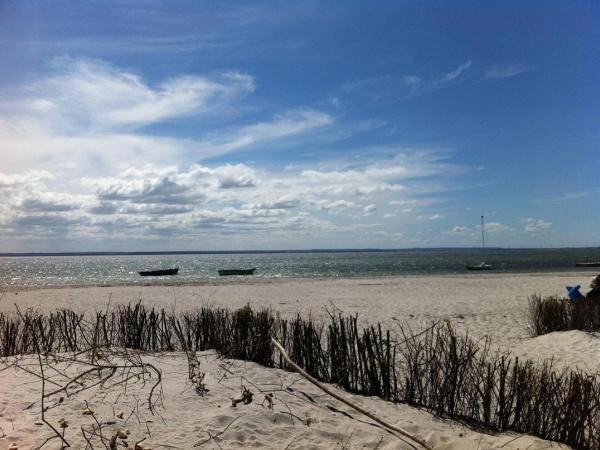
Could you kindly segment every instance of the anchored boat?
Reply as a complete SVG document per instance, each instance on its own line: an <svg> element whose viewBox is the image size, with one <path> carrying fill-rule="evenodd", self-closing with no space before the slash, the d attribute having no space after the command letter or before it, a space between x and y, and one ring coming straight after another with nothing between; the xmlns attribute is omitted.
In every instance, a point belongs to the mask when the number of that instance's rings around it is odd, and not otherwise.
<svg viewBox="0 0 600 450"><path fill-rule="evenodd" d="M218 270L219 276L243 275L252 275L256 270L256 268L253 268L249 269L224 269Z"/></svg>
<svg viewBox="0 0 600 450"><path fill-rule="evenodd" d="M475 271L488 270L492 270L493 268L493 266L484 262L479 263L481 264L475 265L467 265L467 269L470 270Z"/></svg>
<svg viewBox="0 0 600 450"><path fill-rule="evenodd" d="M474 265L468 265L466 266L467 270L476 271L492 270L493 268L492 264L489 264L482 261L480 264ZM481 223L482 245L482 251L485 250L485 245L484 222L484 217L482 214L481 219Z"/></svg>
<svg viewBox="0 0 600 450"><path fill-rule="evenodd" d="M161 276L176 275L178 272L179 268L174 268L170 269L155 270L145 271L140 271L139 274L141 276Z"/></svg>

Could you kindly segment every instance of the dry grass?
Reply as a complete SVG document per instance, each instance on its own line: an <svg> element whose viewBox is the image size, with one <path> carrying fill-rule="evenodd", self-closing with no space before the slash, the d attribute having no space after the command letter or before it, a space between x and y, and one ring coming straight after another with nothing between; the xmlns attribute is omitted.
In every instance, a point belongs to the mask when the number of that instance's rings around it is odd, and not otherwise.
<svg viewBox="0 0 600 450"><path fill-rule="evenodd" d="M592 301L582 301L571 303L566 299L553 296L543 298L538 295L534 295L528 298L529 304L529 314L528 318L530 330L533 336L537 336L557 331L578 330L586 331L590 332L595 331L600 331L600 304Z"/></svg>
<svg viewBox="0 0 600 450"><path fill-rule="evenodd" d="M206 308L177 314L151 309L137 303L89 316L64 310L47 316L30 311L18 316L0 315L0 356L41 352L79 351L92 348L117 347L146 351L184 350L189 353L213 349L227 357L253 361L268 367L286 367L270 338L275 337L293 360L319 381L337 384L348 391L424 408L440 416L462 421L474 427L495 431L517 431L565 443L576 449L600 448L600 383L596 377L577 371L555 371L551 363L539 365L491 351L489 343L479 344L465 336L457 335L449 323L435 324L417 335L402 329L395 335L377 325L359 329L357 318L331 315L325 324L298 316L292 320L282 319L269 310ZM565 310L558 301L531 300L532 311L557 319L555 327L562 327Z"/></svg>

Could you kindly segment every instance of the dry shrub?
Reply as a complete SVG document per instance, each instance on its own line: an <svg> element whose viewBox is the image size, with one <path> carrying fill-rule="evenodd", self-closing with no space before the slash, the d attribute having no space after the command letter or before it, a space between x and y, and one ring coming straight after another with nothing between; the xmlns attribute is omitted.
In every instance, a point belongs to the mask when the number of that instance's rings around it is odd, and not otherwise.
<svg viewBox="0 0 600 450"><path fill-rule="evenodd" d="M542 298L539 294L528 297L529 305L529 310L528 319L530 330L533 336L538 336L556 331L579 330L590 332L600 331L600 304L590 301L585 300L571 303L566 299L554 296Z"/></svg>
<svg viewBox="0 0 600 450"><path fill-rule="evenodd" d="M337 384L348 391L425 408L437 415L454 419L488 430L522 432L565 443L576 449L600 449L600 384L598 378L579 371L556 371L550 362L538 364L491 351L489 342L480 344L466 336L457 335L449 323L436 324L415 335L401 328L399 341L380 325L359 328L357 318L331 315L329 322L321 323L298 316L291 320L281 318L268 309L254 310L249 306L234 311L222 308L207 308L179 313L159 311L137 304L119 307L109 312L101 312L89 317L64 310L55 314L43 315L30 311L18 317L0 314L0 356L35 352L34 341L47 350L119 347L145 351L185 350L187 354L212 349L225 356L252 361L268 367L285 367L280 355L272 346L270 337L277 338L293 360L319 381ZM531 297L530 302L530 321L534 332L539 333L568 328L573 324L589 327L599 322L595 310L576 309L557 299Z"/></svg>

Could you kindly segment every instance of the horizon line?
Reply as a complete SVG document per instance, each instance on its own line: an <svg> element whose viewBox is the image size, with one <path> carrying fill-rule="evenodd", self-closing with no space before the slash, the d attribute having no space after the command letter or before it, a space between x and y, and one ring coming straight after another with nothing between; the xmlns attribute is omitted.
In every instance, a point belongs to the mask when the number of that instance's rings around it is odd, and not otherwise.
<svg viewBox="0 0 600 450"><path fill-rule="evenodd" d="M127 256L156 255L179 255L202 254L258 254L281 253L340 253L363 252L387 252L408 251L463 250L484 250L479 247L419 247L397 248L386 249L382 248L358 248L294 249L264 250L189 250L181 251L177 250L157 251L88 251L56 252L0 252L0 257L41 256ZM580 247L566 246L564 247L486 247L486 250L550 250L573 249L599 249L600 246L586 246Z"/></svg>

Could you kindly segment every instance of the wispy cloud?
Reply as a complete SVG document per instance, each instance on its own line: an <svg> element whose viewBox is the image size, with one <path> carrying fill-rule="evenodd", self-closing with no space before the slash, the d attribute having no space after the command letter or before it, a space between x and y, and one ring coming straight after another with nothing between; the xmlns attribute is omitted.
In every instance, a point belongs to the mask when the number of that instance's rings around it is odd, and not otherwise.
<svg viewBox="0 0 600 450"><path fill-rule="evenodd" d="M572 201L582 199L587 197L592 193L589 191L581 191L577 192L568 192L555 198L554 200L557 201Z"/></svg>
<svg viewBox="0 0 600 450"><path fill-rule="evenodd" d="M254 91L254 82L251 76L237 72L220 73L209 76L187 75L170 78L153 87L149 85L136 73L117 68L102 61L85 59L59 58L53 61L54 75L30 84L20 99L20 105L11 104L13 110L26 114L35 123L56 129L69 130L84 128L88 130L112 130L127 127L136 128L157 122L188 115L214 112L239 95Z"/></svg>
<svg viewBox="0 0 600 450"><path fill-rule="evenodd" d="M206 133L202 125L207 116L213 121L217 118L224 122L238 115L243 98L255 90L253 76L235 71L221 72L204 75L175 76L151 85L135 72L117 67L102 61L86 59L61 58L55 60L48 75L27 85L13 88L0 103L0 136L7 161L5 168L17 173L25 168L49 168L62 174L72 171L88 173L108 172L123 168L123 161L135 164L160 163L167 152L174 161L185 165L208 157L227 154L261 144L277 141L332 124L335 120L330 114L310 108L298 108L275 114L271 120L262 117L244 125L231 125ZM162 135L147 128L151 125L170 123L175 119L192 121L200 126L191 133Z"/></svg>
<svg viewBox="0 0 600 450"><path fill-rule="evenodd" d="M572 202L579 201L593 195L600 190L592 188L593 189L582 191L567 192L549 197L544 197L542 198L538 197L534 199L534 202L538 204L552 203L563 202Z"/></svg>
<svg viewBox="0 0 600 450"><path fill-rule="evenodd" d="M437 82L441 84L448 83L457 79L470 68L472 63L470 59L453 70L444 74Z"/></svg>
<svg viewBox="0 0 600 450"><path fill-rule="evenodd" d="M233 130L221 132L222 136L215 137L199 142L195 146L200 157L206 157L226 154L238 150L263 142L268 142L301 133L333 123L333 116L320 111L305 109L307 110L289 111L284 114L276 116L273 120L246 126Z"/></svg>
<svg viewBox="0 0 600 450"><path fill-rule="evenodd" d="M360 80L356 80L344 83L340 88L342 92L368 98L374 101L384 101L404 99L427 94L451 85L461 79L466 78L466 73L470 70L472 63L470 59L454 69L440 75L420 76L413 74L403 74L398 76L384 75Z"/></svg>
<svg viewBox="0 0 600 450"><path fill-rule="evenodd" d="M256 247L289 246L291 232L333 238L338 232L355 235L357 246L376 238L386 242L385 236L405 236L396 230L399 223L415 222L420 214L433 221L443 218L428 208L440 185L422 183L440 175L449 180L460 166L449 163L446 152L397 146L354 147L340 159L340 153L326 148L300 163L291 158L283 170L258 163L205 163L212 157L237 154L240 159L243 151L277 146L286 149L310 139L311 144L319 140L321 147L380 126L380 121L349 121L342 123L332 113L307 106L257 112L257 106L244 110L243 105L252 102L255 88L253 76L237 71L181 75L150 82L133 69L125 69L97 60L67 58L56 62L44 77L11 90L0 102L0 137L4 159L0 176L0 192L6 200L0 203L0 245L20 241L32 246L52 237L58 242L131 242L141 236L148 240L164 237L183 241L202 239L216 249L243 245L226 240L214 241L215 229L220 236L243 235ZM421 85L420 81L408 79L407 84ZM379 224L377 219L396 217ZM202 126L209 119L214 126ZM365 237L364 229L373 230Z"/></svg>
<svg viewBox="0 0 600 450"><path fill-rule="evenodd" d="M520 63L505 65L500 65L496 64L487 69L483 78L485 80L495 80L513 77L527 72L532 70L534 68L526 64Z"/></svg>

